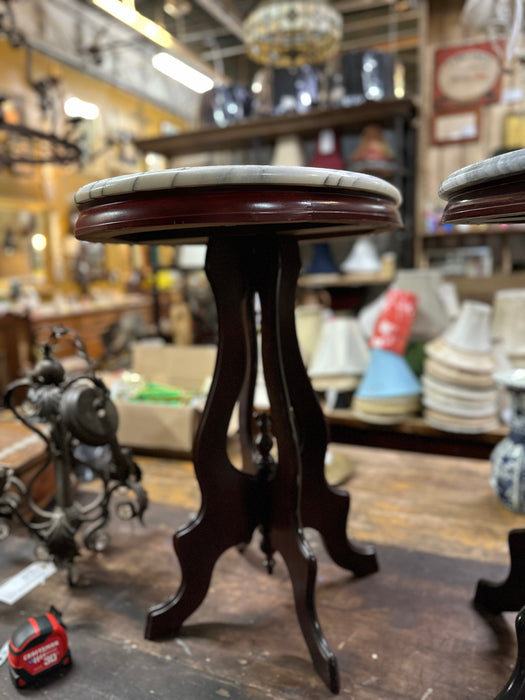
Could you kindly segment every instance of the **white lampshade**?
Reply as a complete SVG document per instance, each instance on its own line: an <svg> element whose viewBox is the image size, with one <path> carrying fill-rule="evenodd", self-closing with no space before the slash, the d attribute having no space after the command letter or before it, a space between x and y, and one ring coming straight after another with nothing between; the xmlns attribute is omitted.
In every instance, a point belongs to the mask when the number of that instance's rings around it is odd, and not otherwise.
<svg viewBox="0 0 525 700"><path fill-rule="evenodd" d="M340 268L342 272L353 273L377 273L381 268L381 261L373 243L368 237L360 237L355 241L349 254L341 264Z"/></svg>
<svg viewBox="0 0 525 700"><path fill-rule="evenodd" d="M318 344L308 368L308 373L316 390L325 391L332 389L347 391L355 388L366 369L369 359L369 350L357 320L352 317L334 315L323 323Z"/></svg>

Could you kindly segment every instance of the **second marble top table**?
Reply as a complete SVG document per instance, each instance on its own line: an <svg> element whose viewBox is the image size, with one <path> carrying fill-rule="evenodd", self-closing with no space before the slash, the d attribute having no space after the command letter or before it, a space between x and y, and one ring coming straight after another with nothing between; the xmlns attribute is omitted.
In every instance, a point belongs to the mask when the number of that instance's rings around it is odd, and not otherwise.
<svg viewBox="0 0 525 700"><path fill-rule="evenodd" d="M455 224L506 223L525 223L525 149L519 149L475 163L451 174L440 187L439 194L447 202L442 222ZM514 670L507 684L495 700L518 700L524 697L525 687L525 529L514 529L509 532L508 539L511 565L508 576L503 582L478 581L474 601L475 605L481 609L496 613L521 610L516 620L516 628L518 639L518 659ZM520 441L522 436L517 436L515 440Z"/></svg>
<svg viewBox="0 0 525 700"><path fill-rule="evenodd" d="M456 223L460 224L475 223L525 223L525 149L519 149L472 164L453 173L443 182L439 189L439 196L447 202L442 223Z"/></svg>
<svg viewBox="0 0 525 700"><path fill-rule="evenodd" d="M197 517L173 536L183 577L178 591L168 600L150 609L145 636L155 638L175 633L206 596L215 562L227 548L247 544L258 529L266 568L272 573L275 551L281 554L290 574L298 619L316 670L333 693L339 691L338 663L321 629L314 606L317 561L303 533L303 526L318 530L331 557L338 565L361 576L378 570L373 547L354 545L346 537L349 494L328 486L323 472L327 438L325 421L303 365L295 331L295 290L300 267L298 241L392 230L402 227L399 215L400 194L392 185L375 177L343 171L263 166L222 166L171 170L113 178L82 187L74 197L80 211L75 236L88 241L153 244L207 242L206 272L215 296L219 326L217 366L194 446L194 465L202 496L202 506ZM261 302L262 361L271 411L256 416L258 431L254 440L253 397L257 370L257 348L254 309L255 294ZM243 471L234 468L227 454L227 427L238 400ZM272 446L276 439L278 458L274 460Z"/></svg>

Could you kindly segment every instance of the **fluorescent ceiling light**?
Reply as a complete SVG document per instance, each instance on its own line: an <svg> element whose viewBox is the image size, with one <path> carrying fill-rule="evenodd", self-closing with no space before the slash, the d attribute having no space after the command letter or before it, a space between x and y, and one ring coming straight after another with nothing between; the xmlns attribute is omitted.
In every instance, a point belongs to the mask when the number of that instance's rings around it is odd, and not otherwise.
<svg viewBox="0 0 525 700"><path fill-rule="evenodd" d="M156 53L152 58L152 65L161 72L172 79L182 84L188 88L200 94L207 92L214 86L214 82L211 78L171 55L164 52Z"/></svg>
<svg viewBox="0 0 525 700"><path fill-rule="evenodd" d="M85 101L77 97L70 97L64 101L64 111L67 116L71 118L81 118L89 120L95 120L99 115L99 109L97 105L93 103Z"/></svg>
<svg viewBox="0 0 525 700"><path fill-rule="evenodd" d="M173 42L173 38L171 34L162 27L138 12L134 8L133 3L123 2L119 0L93 0L93 4L99 7L152 41L165 48L170 48Z"/></svg>

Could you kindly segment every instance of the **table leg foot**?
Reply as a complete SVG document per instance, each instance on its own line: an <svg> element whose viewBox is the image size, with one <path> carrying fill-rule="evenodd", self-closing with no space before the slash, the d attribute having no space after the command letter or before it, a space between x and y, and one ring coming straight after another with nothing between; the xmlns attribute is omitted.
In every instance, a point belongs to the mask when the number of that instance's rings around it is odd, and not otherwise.
<svg viewBox="0 0 525 700"><path fill-rule="evenodd" d="M209 587L214 566L219 557L230 547L250 541L255 522L250 525L244 523L239 519L217 519L216 507L208 511L201 512L196 520L177 532L173 538L174 548L180 564L182 577L178 591L166 601L152 607L149 611L146 624L145 637L151 639L175 635L183 623L200 605L204 599Z"/></svg>
<svg viewBox="0 0 525 700"><path fill-rule="evenodd" d="M302 499L302 518L304 527L311 527L320 533L327 551L332 560L339 566L353 572L355 576L361 577L377 572L379 568L375 550L372 545L352 543L346 536L346 527L350 506L350 497L348 493L331 487L325 482L323 487L317 490L314 505L312 497ZM330 513L330 517L326 518L326 513Z"/></svg>
<svg viewBox="0 0 525 700"><path fill-rule="evenodd" d="M476 607L495 613L506 611L519 611L525 604L525 529L518 529L510 531L508 538L510 557L510 569L507 579L499 584L483 580L478 581L474 602Z"/></svg>
<svg viewBox="0 0 525 700"><path fill-rule="evenodd" d="M340 689L340 681L337 660L324 635L317 617L315 606L315 585L317 570L317 564L316 559L304 537L291 529L287 531L273 532L271 536L276 549L281 553L289 571L293 589L297 617L315 669L328 688L334 693L338 693Z"/></svg>
<svg viewBox="0 0 525 700"><path fill-rule="evenodd" d="M501 692L496 696L495 700L522 700L525 696L525 607L520 610L517 616L515 624L516 630L518 651L515 667L507 683Z"/></svg>
<svg viewBox="0 0 525 700"><path fill-rule="evenodd" d="M192 530L193 524L181 534L174 535L174 546L178 556L182 574L182 579L178 591L166 601L154 606L149 610L146 624L145 637L149 639L155 639L172 635L176 635L184 621L196 610L204 599L208 590L214 565L221 552L216 551L198 524Z"/></svg>

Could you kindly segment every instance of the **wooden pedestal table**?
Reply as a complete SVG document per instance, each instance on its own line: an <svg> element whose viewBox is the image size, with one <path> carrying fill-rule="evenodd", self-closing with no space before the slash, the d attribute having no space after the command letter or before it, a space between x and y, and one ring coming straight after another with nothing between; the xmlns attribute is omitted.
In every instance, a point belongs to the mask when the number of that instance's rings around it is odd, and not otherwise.
<svg viewBox="0 0 525 700"><path fill-rule="evenodd" d="M447 202L443 217L443 223L460 224L482 224L525 223L525 148L479 162L455 172L442 183L438 194ZM515 529L510 532L508 538L511 564L509 574L505 581L497 584L483 579L478 582L474 601L475 605L494 613L521 610L525 605L525 529ZM513 700L521 696L525 668L525 626L523 622L525 615L524 609L517 621L519 649L519 656L514 676L498 698Z"/></svg>
<svg viewBox="0 0 525 700"><path fill-rule="evenodd" d="M360 577L378 570L373 547L353 544L346 538L346 523L349 507L349 494L329 487L323 474L327 438L324 418L303 365L295 333L294 309L296 284L300 266L298 242L390 230L400 227L398 190L383 180L354 173L316 169L261 166L219 166L171 170L113 178L82 187L74 197L80 212L75 233L80 240L113 243L152 244L207 243L206 272L215 296L219 326L218 357L212 385L194 445L194 464L203 502L198 517L174 535L174 545L182 571L182 581L175 595L149 611L145 635L151 639L176 634L183 622L204 600L216 561L227 548L247 544L258 527L269 573L272 569L274 552L280 552L290 573L298 619L316 670L332 692L339 692L337 661L322 632L315 609L316 559L303 533L303 526L318 530L331 557L339 565ZM260 417L261 430L255 446L252 431L252 403L257 367L257 349L254 313L254 294L260 295L263 368L270 402L270 418ZM239 399L243 470L237 470L228 459L226 441L228 422ZM269 454L275 437L278 453L277 464Z"/></svg>

